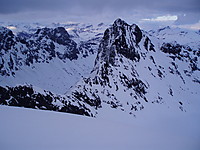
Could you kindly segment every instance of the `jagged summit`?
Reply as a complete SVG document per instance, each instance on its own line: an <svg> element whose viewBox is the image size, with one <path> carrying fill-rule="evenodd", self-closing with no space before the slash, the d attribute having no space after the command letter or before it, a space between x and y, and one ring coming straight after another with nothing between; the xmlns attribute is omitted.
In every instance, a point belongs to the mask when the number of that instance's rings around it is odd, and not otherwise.
<svg viewBox="0 0 200 150"><path fill-rule="evenodd" d="M142 32L138 26L134 24L132 25L127 24L126 22L120 19L118 19L114 21L113 25L104 32L104 35L101 42L99 46L98 55L96 60L96 64L100 61L104 61L113 65L114 65L115 61L115 56L123 55L125 57L131 60L139 61L141 54L142 53L149 50L154 50L153 45L147 36L144 34ZM145 49L145 51L142 50Z"/></svg>
<svg viewBox="0 0 200 150"><path fill-rule="evenodd" d="M34 34L38 36L44 35L42 36L46 36L55 42L59 43L57 44L68 45L69 43L73 43L76 46L75 42L72 42L71 38L70 40L70 35L68 33L65 29L64 27L58 27L54 29L48 28L46 28L38 29L36 33Z"/></svg>
<svg viewBox="0 0 200 150"><path fill-rule="evenodd" d="M155 103L164 104L171 107L174 102L173 106L179 108L184 111L183 103L188 103L186 98L190 89L196 88L198 80L196 80L196 74L186 75L189 71L184 70L179 70L179 65L183 67L187 68L188 62L183 56L184 60L175 62L174 60L182 57L177 54L171 54L171 45L167 46L163 48L155 47L148 35L148 34L143 31L135 24L131 25L120 19L117 19L104 33L104 35L100 43L94 68L91 74L88 78L85 78L79 82L73 88L67 95L68 98L73 101L81 101L91 106L92 115L95 116L98 114L98 109L103 109L108 106L134 115L136 111L142 110L147 106ZM180 50L188 54L187 49L182 49ZM168 51L170 51L170 55L176 55L174 56L168 56ZM174 80L176 80L176 84L172 84ZM184 96L180 98L181 93ZM192 61L189 56L190 63ZM193 66L194 70L197 68ZM194 95L195 100L196 95Z"/></svg>
<svg viewBox="0 0 200 150"><path fill-rule="evenodd" d="M122 111L126 110L128 113L132 114L134 110L142 110L144 107L144 103L149 101L146 96L149 86L145 80L141 79L136 67L140 63L151 62L155 69L154 63L150 60L154 58L151 55L155 52L154 47L147 35L141 31L137 25L130 25L121 19L117 19L112 26L107 29L106 30L102 39L99 46L97 57L95 61L95 65L90 77L85 78L76 85L67 95L70 100L75 101L84 101L92 107L93 113L92 113L95 117L97 110L106 105L110 106L112 108L117 108ZM126 97L125 99L121 97Z"/></svg>
<svg viewBox="0 0 200 150"><path fill-rule="evenodd" d="M167 26L165 27L164 27L160 29L158 29L158 32L165 30L167 30L172 29L168 26Z"/></svg>
<svg viewBox="0 0 200 150"><path fill-rule="evenodd" d="M125 21L120 18L119 18L115 20L113 24L113 26L119 26L128 25Z"/></svg>

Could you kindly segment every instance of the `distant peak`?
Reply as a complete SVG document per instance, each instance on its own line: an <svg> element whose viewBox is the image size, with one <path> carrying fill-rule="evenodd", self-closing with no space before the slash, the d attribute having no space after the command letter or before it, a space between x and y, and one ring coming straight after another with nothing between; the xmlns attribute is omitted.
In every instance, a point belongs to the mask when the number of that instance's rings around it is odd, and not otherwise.
<svg viewBox="0 0 200 150"><path fill-rule="evenodd" d="M159 32L167 29L172 29L168 26L167 26L163 28L161 28L157 31Z"/></svg>
<svg viewBox="0 0 200 150"><path fill-rule="evenodd" d="M57 33L64 36L69 37L69 35L67 31L66 31L64 27L57 27L53 29L54 28L50 28L44 27L46 28L38 29L36 32L36 34L42 34L52 36L54 35L54 37Z"/></svg>
<svg viewBox="0 0 200 150"><path fill-rule="evenodd" d="M99 23L98 25L99 27L104 25L104 23Z"/></svg>

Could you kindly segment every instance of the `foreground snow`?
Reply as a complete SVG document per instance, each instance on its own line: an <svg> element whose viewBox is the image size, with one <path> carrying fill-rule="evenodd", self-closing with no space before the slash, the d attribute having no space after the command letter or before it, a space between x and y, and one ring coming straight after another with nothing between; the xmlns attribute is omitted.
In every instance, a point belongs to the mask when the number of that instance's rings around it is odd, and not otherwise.
<svg viewBox="0 0 200 150"><path fill-rule="evenodd" d="M200 146L199 139L200 141L200 111L198 110L199 102L194 102L192 107L186 112L184 112L166 108L161 105L152 105L139 113L136 118L130 115L114 112L106 112L111 110L102 110L101 115L96 118L91 118L69 114L46 111L36 110L3 106L0 106L0 149L5 150L52 150L67 150L65 149L78 150L125 150L199 150ZM109 117L105 115L109 113Z"/></svg>

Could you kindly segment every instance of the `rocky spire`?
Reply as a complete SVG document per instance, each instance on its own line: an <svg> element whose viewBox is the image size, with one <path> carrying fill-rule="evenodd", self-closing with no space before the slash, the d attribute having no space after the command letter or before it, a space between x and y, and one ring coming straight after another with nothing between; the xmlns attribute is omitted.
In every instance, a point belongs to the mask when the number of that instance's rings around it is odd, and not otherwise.
<svg viewBox="0 0 200 150"><path fill-rule="evenodd" d="M139 48L139 44L141 40L143 35L142 32L138 26L134 24L132 25L127 24L126 22L120 19L118 19L114 21L113 25L104 32L104 35L101 42L99 47L98 54L96 61L96 63L99 61L104 61L113 65L115 62L115 56L118 55L122 55L127 58L132 60L139 61L140 57L138 50Z"/></svg>

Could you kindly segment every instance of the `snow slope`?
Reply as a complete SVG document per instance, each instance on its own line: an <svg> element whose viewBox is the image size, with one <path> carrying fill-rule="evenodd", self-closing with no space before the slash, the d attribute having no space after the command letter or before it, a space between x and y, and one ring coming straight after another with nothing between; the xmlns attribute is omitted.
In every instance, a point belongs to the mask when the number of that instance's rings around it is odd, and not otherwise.
<svg viewBox="0 0 200 150"><path fill-rule="evenodd" d="M126 115L119 118L114 113L110 113L110 116L101 116L104 118L90 118L68 114L58 113L54 112L11 107L4 106L0 106L0 149L5 150L9 150L13 149L18 150L67 150L65 149L80 150L86 149L89 150L134 150L132 149L141 150L199 150L200 146L199 140L200 138L200 131L199 127L200 121L200 112L198 109L199 103L196 103L196 106L188 113L176 112L175 114L173 109L170 112L160 105L152 105L152 107L147 108L145 113L141 113L137 118L130 118Z"/></svg>
<svg viewBox="0 0 200 150"><path fill-rule="evenodd" d="M22 66L20 70L15 73L15 76L0 76L0 81L2 86L15 86L19 84L29 84L37 86L43 89L51 91L58 94L63 94L69 90L71 86L72 86L78 81L79 81L82 76L85 76L89 74L93 67L95 56L91 55L86 58L70 61L71 60L67 60L64 62L57 58L53 60L48 63L43 63L31 65L31 67L27 66Z"/></svg>

